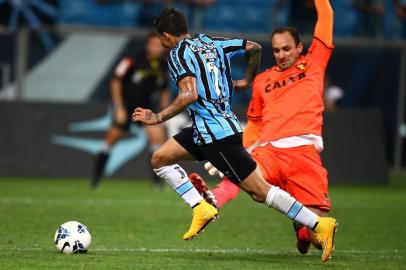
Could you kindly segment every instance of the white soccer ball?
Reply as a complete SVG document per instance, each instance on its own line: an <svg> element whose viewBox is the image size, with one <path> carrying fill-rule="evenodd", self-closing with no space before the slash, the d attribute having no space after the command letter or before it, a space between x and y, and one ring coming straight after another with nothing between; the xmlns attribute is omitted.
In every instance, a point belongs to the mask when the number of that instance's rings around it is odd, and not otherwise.
<svg viewBox="0 0 406 270"><path fill-rule="evenodd" d="M79 222L75 221L69 221L59 226L55 234L54 239L54 243L57 249L62 253L70 254L73 253L86 253L89 248L91 244L91 235L89 231L86 226Z"/></svg>

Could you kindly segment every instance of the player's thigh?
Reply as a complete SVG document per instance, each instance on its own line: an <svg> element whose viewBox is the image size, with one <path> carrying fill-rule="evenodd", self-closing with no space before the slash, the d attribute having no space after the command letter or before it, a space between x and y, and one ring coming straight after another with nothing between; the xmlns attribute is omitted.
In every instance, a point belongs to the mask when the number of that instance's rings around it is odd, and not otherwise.
<svg viewBox="0 0 406 270"><path fill-rule="evenodd" d="M330 201L328 189L327 170L322 165L319 155L316 150L310 149L309 151L308 147L304 147L304 150L300 153L291 155L291 164L289 174L286 183L286 190L302 203L307 206L312 207L321 211L328 212L330 208Z"/></svg>
<svg viewBox="0 0 406 270"><path fill-rule="evenodd" d="M152 145L160 145L164 143L166 138L165 131L165 125L163 124L159 124L161 125L144 125L145 133L146 131L149 140L149 144Z"/></svg>
<svg viewBox="0 0 406 270"><path fill-rule="evenodd" d="M251 154L252 158L256 161L264 179L269 183L281 187L283 190L284 186L284 178L280 169L280 165L282 161L275 152L272 147L265 146L255 148Z"/></svg>
<svg viewBox="0 0 406 270"><path fill-rule="evenodd" d="M152 167L156 169L161 167L170 165L186 160L194 160L193 156L173 138L170 138L162 145L156 150L152 156L151 161Z"/></svg>
<svg viewBox="0 0 406 270"><path fill-rule="evenodd" d="M257 166L254 160L250 156L247 151L243 148L242 143L242 139L239 133L238 135L233 135L200 147L200 150L205 159L211 162L211 164L215 167L236 184L238 184L246 178L255 170Z"/></svg>

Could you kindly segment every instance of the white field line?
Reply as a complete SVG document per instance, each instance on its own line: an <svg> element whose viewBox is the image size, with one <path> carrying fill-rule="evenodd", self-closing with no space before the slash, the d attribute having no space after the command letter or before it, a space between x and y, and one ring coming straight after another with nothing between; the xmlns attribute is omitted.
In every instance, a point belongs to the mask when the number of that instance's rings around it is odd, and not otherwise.
<svg viewBox="0 0 406 270"><path fill-rule="evenodd" d="M168 206L183 205L182 201L176 202L164 200L157 200L139 199L135 197L132 199L83 199L80 201L81 205L101 205L105 206L118 205L164 205ZM62 198L46 199L27 197L19 197L21 198L13 197L4 197L0 199L0 204L9 205L62 205L77 204L77 200L69 200Z"/></svg>
<svg viewBox="0 0 406 270"><path fill-rule="evenodd" d="M259 254L280 255L294 253L296 254L296 251L287 250L255 249L248 248L244 249L238 248L233 248L229 249L225 248L195 248L191 249L173 248L146 248L142 247L138 248L112 248L102 247L100 248L90 248L91 252L106 252L139 253L197 253L195 254L204 253L231 254ZM378 250L372 251L349 249L351 250L337 250L333 252L337 254L356 256L367 256L394 257L400 259L405 259L405 255L396 249L392 250ZM41 251L47 251L50 249L45 249L38 247L34 247L30 248L26 247L0 247L4 251Z"/></svg>

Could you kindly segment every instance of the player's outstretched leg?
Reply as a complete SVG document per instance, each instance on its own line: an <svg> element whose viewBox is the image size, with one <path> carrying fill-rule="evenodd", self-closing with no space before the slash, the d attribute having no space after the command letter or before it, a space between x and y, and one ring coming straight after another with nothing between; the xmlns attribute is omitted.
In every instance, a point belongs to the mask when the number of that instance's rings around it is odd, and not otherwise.
<svg viewBox="0 0 406 270"><path fill-rule="evenodd" d="M336 231L337 224L335 219L330 217L320 217L299 202L287 192L275 186L271 186L266 198L265 204L278 210L294 221L302 224L314 231L315 236L322 248L322 261L325 262L331 258L331 254L334 248L334 235Z"/></svg>
<svg viewBox="0 0 406 270"><path fill-rule="evenodd" d="M196 173L192 173L189 175L189 179L194 186L197 190L202 196L205 200L207 202L217 208L217 201L213 193L211 192L203 178L198 174Z"/></svg>
<svg viewBox="0 0 406 270"><path fill-rule="evenodd" d="M100 183L103 176L104 171L109 155L109 153L105 152L101 152L97 155L96 160L93 175L91 181L91 186L92 188L96 188Z"/></svg>
<svg viewBox="0 0 406 270"><path fill-rule="evenodd" d="M186 173L181 166L174 164L173 165L165 166L154 170L155 173L172 187L179 196L192 208L193 214L193 218L189 230L183 235L183 239L186 240L192 239L198 236L209 223L217 218L218 214L218 210L213 206L206 202L189 180Z"/></svg>
<svg viewBox="0 0 406 270"><path fill-rule="evenodd" d="M276 209L284 214L289 218L304 225L314 231L316 237L320 243L323 251L322 256L322 261L324 262L330 259L332 251L334 247L334 236L337 224L335 219L327 217L320 217L298 201L288 193L276 186L271 185L265 181L259 173L255 170L239 184L241 188L245 190L252 198L254 200L261 203L264 203L268 206Z"/></svg>

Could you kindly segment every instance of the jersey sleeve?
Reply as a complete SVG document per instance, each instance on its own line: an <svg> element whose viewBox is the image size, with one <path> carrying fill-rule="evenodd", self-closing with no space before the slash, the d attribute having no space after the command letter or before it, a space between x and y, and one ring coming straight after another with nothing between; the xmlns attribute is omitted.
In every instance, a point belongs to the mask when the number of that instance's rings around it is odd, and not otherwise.
<svg viewBox="0 0 406 270"><path fill-rule="evenodd" d="M177 47L171 50L168 59L168 67L170 76L173 81L177 85L180 80L187 76L192 76L196 77L196 72L193 61L193 52L186 46L186 42Z"/></svg>
<svg viewBox="0 0 406 270"><path fill-rule="evenodd" d="M313 61L319 64L322 68L326 68L329 58L330 60L331 53L334 47L333 42L333 11L330 4L329 0L315 0L315 4L317 13L317 20L314 33L314 38L309 49L308 57L309 55Z"/></svg>
<svg viewBox="0 0 406 270"><path fill-rule="evenodd" d="M328 47L333 47L333 30L334 14L331 6L329 0L315 0L314 2L316 7L317 15L317 20L315 28L314 35L316 37L320 40Z"/></svg>
<svg viewBox="0 0 406 270"><path fill-rule="evenodd" d="M255 79L253 84L252 91L252 97L246 115L248 119L254 120L258 120L262 119L262 112L263 102L260 90L261 88L260 83L258 83Z"/></svg>
<svg viewBox="0 0 406 270"><path fill-rule="evenodd" d="M244 148L248 148L255 144L258 141L262 123L261 119L254 120L250 119L247 119L247 124L243 132L243 146Z"/></svg>
<svg viewBox="0 0 406 270"><path fill-rule="evenodd" d="M123 79L129 71L134 65L134 61L131 58L127 57L125 58L123 58L116 67L114 71L114 77L118 78L119 79Z"/></svg>
<svg viewBox="0 0 406 270"><path fill-rule="evenodd" d="M235 38L237 39L217 38L213 38L213 41L220 46L227 57L231 58L235 56L245 54L246 50L246 46L247 40L243 39Z"/></svg>
<svg viewBox="0 0 406 270"><path fill-rule="evenodd" d="M324 70L327 66L327 65L332 53L333 47L329 47L319 39L316 37L314 37L310 47L306 56L306 58L310 59L310 60L315 62L321 66Z"/></svg>

